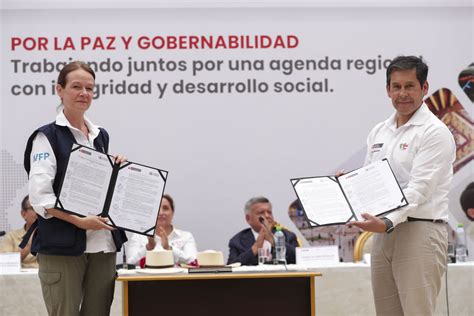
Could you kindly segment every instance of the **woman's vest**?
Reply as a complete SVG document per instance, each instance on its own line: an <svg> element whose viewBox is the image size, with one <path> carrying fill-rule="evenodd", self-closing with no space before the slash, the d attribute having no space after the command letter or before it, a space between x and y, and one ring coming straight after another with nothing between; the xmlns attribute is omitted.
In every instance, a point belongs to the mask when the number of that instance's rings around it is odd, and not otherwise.
<svg viewBox="0 0 474 316"><path fill-rule="evenodd" d="M70 223L54 217L48 219L38 216L38 220L34 223L24 238L20 247L26 245L35 227L38 227L33 237L31 248L31 254L39 253L49 255L59 255L74 256L81 255L86 250L86 230L80 228ZM31 168L30 163L33 141L39 132L43 133L47 138L52 148L56 158L57 164L57 169L55 178L53 184L54 193L58 196L61 180L67 167L67 163L70 152L73 145L76 141L72 133L68 127L57 125L54 122L38 128L29 138L26 147L24 157L24 166L28 176ZM94 145L95 149L104 153L108 153L109 136L105 129L100 128L100 132L94 141ZM123 230L113 230L111 232L118 252L121 246L127 239Z"/></svg>

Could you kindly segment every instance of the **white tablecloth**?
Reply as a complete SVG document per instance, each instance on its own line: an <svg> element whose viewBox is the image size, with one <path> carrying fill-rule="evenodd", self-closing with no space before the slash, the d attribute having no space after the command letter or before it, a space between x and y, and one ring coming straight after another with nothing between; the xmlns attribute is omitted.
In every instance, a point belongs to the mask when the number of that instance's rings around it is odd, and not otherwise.
<svg viewBox="0 0 474 316"><path fill-rule="evenodd" d="M343 263L329 267L313 267L309 269L321 272L324 276L316 278L316 315L376 315L373 303L370 276L370 267L365 264ZM6 274L0 275L0 316L7 315L29 316L38 315L47 315L43 300L39 281L36 271L26 271L15 274ZM448 286L450 314L459 316L464 315L474 315L474 262L459 264L450 264L448 270ZM117 282L111 315L122 315L122 282ZM445 280L443 280L443 286L438 298L436 315L447 315L446 308L446 297ZM256 271L261 268L255 267L244 267L240 270ZM291 270L302 269L295 265L287 267ZM269 266L268 271L276 268Z"/></svg>

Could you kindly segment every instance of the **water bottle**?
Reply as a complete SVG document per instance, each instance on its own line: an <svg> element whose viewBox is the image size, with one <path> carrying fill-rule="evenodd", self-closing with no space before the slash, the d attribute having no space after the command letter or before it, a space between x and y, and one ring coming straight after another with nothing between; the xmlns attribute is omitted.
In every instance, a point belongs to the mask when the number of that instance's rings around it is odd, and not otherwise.
<svg viewBox="0 0 474 316"><path fill-rule="evenodd" d="M282 263L280 262L286 263L286 249L285 236L282 230L281 226L276 226L276 231L274 235L275 247L275 259L277 263Z"/></svg>
<svg viewBox="0 0 474 316"><path fill-rule="evenodd" d="M468 260L467 259L466 237L462 222L457 225L456 232L456 247L455 251L456 255L456 262L465 262Z"/></svg>

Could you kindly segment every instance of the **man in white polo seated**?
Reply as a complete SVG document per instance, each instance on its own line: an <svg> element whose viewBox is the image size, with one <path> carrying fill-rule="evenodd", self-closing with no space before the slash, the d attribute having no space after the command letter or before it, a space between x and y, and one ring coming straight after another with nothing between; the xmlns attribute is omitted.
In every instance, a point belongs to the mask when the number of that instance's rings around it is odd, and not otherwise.
<svg viewBox="0 0 474 316"><path fill-rule="evenodd" d="M11 231L4 236L0 246L0 252L20 252L22 268L38 268L38 264L35 256L30 253L31 238L27 245L24 249L20 249L19 246L24 236L32 224L36 221L37 217L36 213L31 206L28 195L23 198L21 205L21 215L25 221L25 223L22 228L15 230Z"/></svg>
<svg viewBox="0 0 474 316"><path fill-rule="evenodd" d="M229 242L229 256L227 264L239 262L243 265L258 265L258 248L268 248L271 254L274 250L274 237L273 235L276 230L276 223L273 217L272 206L269 200L264 197L255 197L246 202L244 209L245 213L245 218L250 227L241 231L231 238ZM295 234L285 229L281 229L285 236L286 248L286 260L288 264L295 264L295 248L299 245Z"/></svg>

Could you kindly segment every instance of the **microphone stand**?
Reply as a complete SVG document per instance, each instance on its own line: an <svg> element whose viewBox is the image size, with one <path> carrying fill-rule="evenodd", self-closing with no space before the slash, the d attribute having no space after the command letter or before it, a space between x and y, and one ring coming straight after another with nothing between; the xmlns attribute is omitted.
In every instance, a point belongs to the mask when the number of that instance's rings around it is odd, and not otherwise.
<svg viewBox="0 0 474 316"><path fill-rule="evenodd" d="M123 247L122 251L122 260L123 260L122 264L119 264L115 267L118 269L123 269L127 270L130 269L135 269L136 266L133 264L129 264L127 263L126 252L125 244L121 246Z"/></svg>
<svg viewBox="0 0 474 316"><path fill-rule="evenodd" d="M126 254L125 243L123 246L123 253L122 260L123 258L122 268L124 269L128 269L128 266L126 258Z"/></svg>

